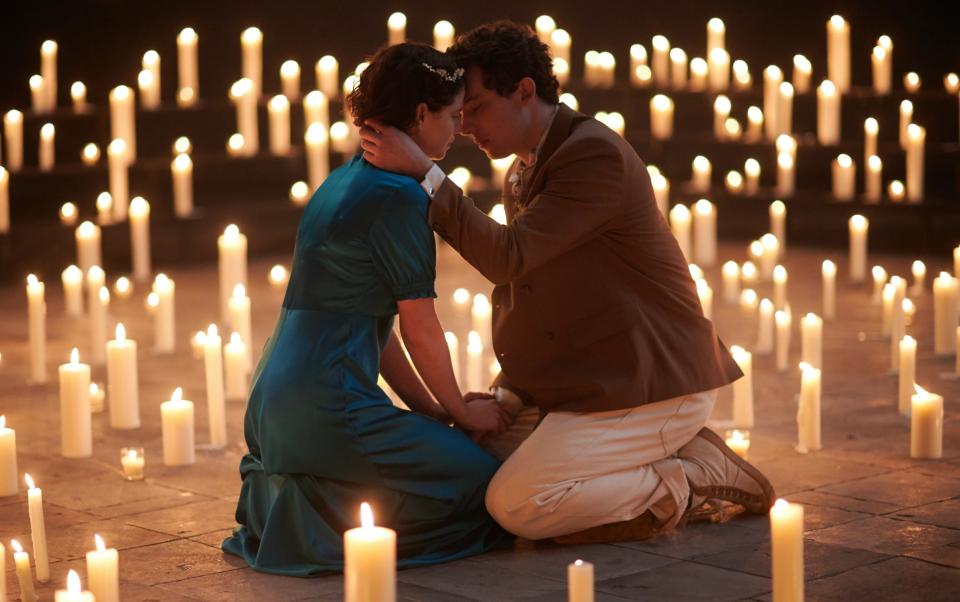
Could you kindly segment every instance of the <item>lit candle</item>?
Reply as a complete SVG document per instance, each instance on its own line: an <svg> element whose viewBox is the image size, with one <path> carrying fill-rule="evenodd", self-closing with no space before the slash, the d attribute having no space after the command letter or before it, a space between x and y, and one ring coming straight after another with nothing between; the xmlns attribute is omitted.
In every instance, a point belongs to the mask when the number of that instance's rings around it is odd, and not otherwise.
<svg viewBox="0 0 960 602"><path fill-rule="evenodd" d="M912 123L914 110L913 103L909 100L903 100L899 106L899 142L902 149L906 150L907 146L909 127Z"/></svg>
<svg viewBox="0 0 960 602"><path fill-rule="evenodd" d="M692 91L701 91L706 88L708 72L709 68L707 62L702 58L696 57L691 59L689 64L690 70L690 79L688 83L688 89Z"/></svg>
<svg viewBox="0 0 960 602"><path fill-rule="evenodd" d="M897 290L895 295L894 302L891 308L890 329L890 369L893 374L897 373L899 366L899 342L905 334L905 311L909 301Z"/></svg>
<svg viewBox="0 0 960 602"><path fill-rule="evenodd" d="M466 378L466 388L470 391L481 391L486 389L483 373L483 360L484 346L480 334L472 330L468 334L468 340L466 349L467 353Z"/></svg>
<svg viewBox="0 0 960 602"><path fill-rule="evenodd" d="M716 48L725 49L725 24L720 18L714 17L707 22L707 52L709 52Z"/></svg>
<svg viewBox="0 0 960 602"><path fill-rule="evenodd" d="M916 384L916 391L911 398L911 457L919 459L938 459L942 457L943 397L926 391Z"/></svg>
<svg viewBox="0 0 960 602"><path fill-rule="evenodd" d="M751 261L745 261L740 269L741 281L744 286L753 286L759 281L756 265Z"/></svg>
<svg viewBox="0 0 960 602"><path fill-rule="evenodd" d="M778 88L778 106L777 111L778 123L777 134L792 133L792 124L794 89L792 85L788 82L782 82Z"/></svg>
<svg viewBox="0 0 960 602"><path fill-rule="evenodd" d="M841 120L841 96L835 83L830 80L824 80L817 90L817 137L820 145L836 145L840 142Z"/></svg>
<svg viewBox="0 0 960 602"><path fill-rule="evenodd" d="M902 202L905 197L905 187L901 181L897 180L893 180L889 183L888 190L888 194L891 201L895 203Z"/></svg>
<svg viewBox="0 0 960 602"><path fill-rule="evenodd" d="M881 333L885 336L889 336L891 331L892 308L896 297L896 288L892 282L884 285L881 293L882 305L882 324ZM893 278L899 278L895 276Z"/></svg>
<svg viewBox="0 0 960 602"><path fill-rule="evenodd" d="M691 239L691 215L689 210L685 205L677 204L669 211L669 221L671 230L684 256L688 261L692 258Z"/></svg>
<svg viewBox="0 0 960 602"><path fill-rule="evenodd" d="M954 339L954 330L957 325L957 314L960 309L960 283L957 278L953 278L946 272L940 272L939 276L933 281L934 308L934 350L937 355L948 355L959 352Z"/></svg>
<svg viewBox="0 0 960 602"><path fill-rule="evenodd" d="M836 308L836 282L837 266L832 260L824 260L822 264L822 311L824 319L831 320L835 318Z"/></svg>
<svg viewBox="0 0 960 602"><path fill-rule="evenodd" d="M401 12L394 12L389 17L387 21L388 31L388 45L403 44L406 40L406 34L407 18L405 14Z"/></svg>
<svg viewBox="0 0 960 602"><path fill-rule="evenodd" d="M594 567L592 563L586 562L578 559L574 562L569 564L567 572L568 586L568 602L594 602Z"/></svg>
<svg viewBox="0 0 960 602"><path fill-rule="evenodd" d="M472 178L472 173L466 168L461 166L454 169L446 176L461 189L464 195L469 194L469 189Z"/></svg>
<svg viewBox="0 0 960 602"><path fill-rule="evenodd" d="M361 506L361 527L348 530L344 533L344 602L394 602L396 598L396 532L391 529L374 526L373 512L365 501Z"/></svg>
<svg viewBox="0 0 960 602"><path fill-rule="evenodd" d="M0 414L0 497L16 495L19 490L16 437L15 430L7 426L5 416Z"/></svg>
<svg viewBox="0 0 960 602"><path fill-rule="evenodd" d="M873 48L871 55L871 60L873 84L874 92L879 95L884 95L889 94L892 88L892 42L889 47L885 47L879 44ZM885 38L889 40L888 36L882 36L881 39Z"/></svg>
<svg viewBox="0 0 960 602"><path fill-rule="evenodd" d="M763 94L763 115L765 122L765 133L768 140L774 140L779 133L780 122L778 114L780 84L783 83L783 74L779 67L775 65L769 65L763 72L764 79Z"/></svg>
<svg viewBox="0 0 960 602"><path fill-rule="evenodd" d="M669 83L669 60L670 42L664 35L655 35L652 39L652 48L653 52L651 60L651 67L654 81L659 88L666 88Z"/></svg>
<svg viewBox="0 0 960 602"><path fill-rule="evenodd" d="M883 288L887 280L887 275L886 270L882 267L877 265L872 267L871 274L873 278L874 286L871 301L874 305L880 304L882 297Z"/></svg>
<svg viewBox="0 0 960 602"><path fill-rule="evenodd" d="M766 281L772 280L779 255L779 242L775 236L770 233L766 233L761 237L760 241L763 251L760 257L760 269L761 277Z"/></svg>
<svg viewBox="0 0 960 602"><path fill-rule="evenodd" d="M640 80L639 67L647 67L648 55L646 48L640 44L632 44L629 51L630 59L630 83L635 87L643 87L647 83Z"/></svg>
<svg viewBox="0 0 960 602"><path fill-rule="evenodd" d="M316 123L308 127L305 136L305 140L308 168L308 179L311 189L318 189L329 173L329 139L326 128L321 123Z"/></svg>
<svg viewBox="0 0 960 602"><path fill-rule="evenodd" d="M171 172L173 188L174 212L176 216L182 218L190 216L193 212L193 164L189 154L182 153L177 155L171 163Z"/></svg>
<svg viewBox="0 0 960 602"><path fill-rule="evenodd" d="M234 82L230 89L230 98L236 105L237 132L243 137L243 156L254 156L259 150L259 137L257 117L257 101L259 96L255 81L247 77Z"/></svg>
<svg viewBox="0 0 960 602"><path fill-rule="evenodd" d="M878 155L870 155L867 160L867 166L865 174L865 201L875 203L880 201L882 190L882 161Z"/></svg>
<svg viewBox="0 0 960 602"><path fill-rule="evenodd" d="M107 378L110 401L110 424L113 429L131 429L140 428L137 345L136 341L126 338L126 330L122 323L118 323L115 332L115 339L107 342Z"/></svg>
<svg viewBox="0 0 960 602"><path fill-rule="evenodd" d="M109 94L110 117L111 125L110 135L112 140L119 139L123 140L126 145L124 155L128 164L136 160L136 134L134 96L132 88L122 85L113 88Z"/></svg>
<svg viewBox="0 0 960 602"><path fill-rule="evenodd" d="M249 27L243 31L241 35L242 57L242 77L246 79L250 80L254 99L260 98L262 94L262 54L263 34L257 27Z"/></svg>
<svg viewBox="0 0 960 602"><path fill-rule="evenodd" d="M723 292L724 300L730 304L736 303L739 299L740 291L740 269L737 263L733 261L728 261L722 265Z"/></svg>
<svg viewBox="0 0 960 602"><path fill-rule="evenodd" d="M789 153L783 152L779 152L777 159L777 172L776 195L784 197L792 197L795 189L795 163L793 158Z"/></svg>
<svg viewBox="0 0 960 602"><path fill-rule="evenodd" d="M604 51L598 54L598 65L597 74L599 87L608 89L614 86L615 80L615 57L609 52Z"/></svg>
<svg viewBox="0 0 960 602"><path fill-rule="evenodd" d="M757 335L757 341L753 352L760 355L768 355L774 352L775 318L775 310L774 303L765 298L760 301L759 307Z"/></svg>
<svg viewBox="0 0 960 602"><path fill-rule="evenodd" d="M121 465L124 475L125 480L143 480L143 469L145 462L143 452L143 448L123 447L121 450Z"/></svg>
<svg viewBox="0 0 960 602"><path fill-rule="evenodd" d="M113 548L106 548L104 541L99 535L95 534L95 549L85 554L88 585L97 602L119 602L119 580L118 551Z"/></svg>
<svg viewBox="0 0 960 602"><path fill-rule="evenodd" d="M770 205L768 210L770 226L770 231L777 239L779 246L779 257L784 256L786 249L786 206L781 200L775 200Z"/></svg>
<svg viewBox="0 0 960 602"><path fill-rule="evenodd" d="M127 145L123 139L113 139L107 148L109 180L109 190L111 198L111 205L115 219L119 221L125 220L127 216L129 193L128 168L129 164Z"/></svg>
<svg viewBox="0 0 960 602"><path fill-rule="evenodd" d="M73 348L70 361L59 366L59 384L61 451L64 458L83 458L92 456L92 434L90 400L90 366L79 362L78 348Z"/></svg>
<svg viewBox="0 0 960 602"><path fill-rule="evenodd" d="M233 332L229 341L224 347L225 387L225 399L233 401L245 401L247 394L247 376L248 372L247 361L248 354L246 345L238 332Z"/></svg>
<svg viewBox="0 0 960 602"><path fill-rule="evenodd" d="M846 201L852 200L855 194L856 184L856 165L850 156L846 154L841 154L832 162L832 172L833 194L837 200Z"/></svg>
<svg viewBox="0 0 960 602"><path fill-rule="evenodd" d="M730 55L724 48L716 48L708 52L707 56L709 73L708 76L708 86L711 91L722 91L728 89L730 77Z"/></svg>
<svg viewBox="0 0 960 602"><path fill-rule="evenodd" d="M38 581L45 582L50 579L49 564L43 505L42 490L36 486L30 475L25 473L24 478L28 488L28 510L31 529L31 537L33 545L35 567Z"/></svg>
<svg viewBox="0 0 960 602"><path fill-rule="evenodd" d="M835 83L841 93L849 93L850 83L850 25L843 17L834 14L827 23L827 56L828 78Z"/></svg>
<svg viewBox="0 0 960 602"><path fill-rule="evenodd" d="M698 295L704 317L712 321L713 314L712 310L713 300L713 292L704 278L696 278L695 282Z"/></svg>
<svg viewBox="0 0 960 602"><path fill-rule="evenodd" d="M223 234L218 237L218 254L221 308L221 320L229 324L229 299L234 289L237 284L247 285L247 237L241 233L236 225L231 224L225 230Z"/></svg>
<svg viewBox="0 0 960 602"><path fill-rule="evenodd" d="M45 40L41 46L41 75L43 79L44 85L45 106L47 111L55 111L57 106L58 87L57 80L57 68L58 46L57 42L52 40Z"/></svg>
<svg viewBox="0 0 960 602"><path fill-rule="evenodd" d="M914 388L916 371L916 362L917 340L907 334L899 341L899 365L898 378L899 382L898 409L901 415L909 415L911 408L911 398L914 392Z"/></svg>
<svg viewBox="0 0 960 602"><path fill-rule="evenodd" d="M559 58L570 64L570 50L572 42L572 38L566 30L558 28L551 33L550 40L551 49L554 57Z"/></svg>
<svg viewBox="0 0 960 602"><path fill-rule="evenodd" d="M949 73L944 76L944 87L947 93L951 95L956 95L960 90L960 76L956 73Z"/></svg>
<svg viewBox="0 0 960 602"><path fill-rule="evenodd" d="M81 271L85 273L93 266L101 264L101 233L100 228L91 222L85 220L75 231L75 236L77 252L77 262Z"/></svg>
<svg viewBox="0 0 960 602"><path fill-rule="evenodd" d="M178 106L185 107L194 105L199 95L198 64L197 52L198 42L198 36L194 29L189 27L181 30L177 36L178 68L178 82L179 86L178 97Z"/></svg>
<svg viewBox="0 0 960 602"><path fill-rule="evenodd" d="M717 247L716 236L717 217L714 205L706 199L700 199L694 205L693 213L694 249L693 255L697 264L707 267L712 267L716 263Z"/></svg>
<svg viewBox="0 0 960 602"><path fill-rule="evenodd" d="M17 172L22 168L23 160L23 113L17 110L11 110L4 114L4 139L6 147L6 169L13 173Z"/></svg>
<svg viewBox="0 0 960 602"><path fill-rule="evenodd" d="M55 162L55 129L54 125L50 123L46 123L41 127L40 134L38 166L41 171L49 171L53 169Z"/></svg>
<svg viewBox="0 0 960 602"><path fill-rule="evenodd" d="M61 278L64 292L65 304L65 309L68 316L77 317L83 315L83 271L75 265L71 265L62 271Z"/></svg>
<svg viewBox="0 0 960 602"><path fill-rule="evenodd" d="M455 379L460 387L462 388L464 384L461 378L460 356L459 349L459 341L454 332L446 331L444 335L450 357Z"/></svg>
<svg viewBox="0 0 960 602"><path fill-rule="evenodd" d="M282 63L280 69L281 86L282 96L285 96L289 101L294 102L300 100L300 87L301 89L300 78L301 70L299 64L294 60L287 60Z"/></svg>
<svg viewBox="0 0 960 602"><path fill-rule="evenodd" d="M745 428L752 428L754 423L753 400L752 354L741 347L735 345L730 348L731 353L744 375L733 383L733 423L736 427Z"/></svg>
<svg viewBox="0 0 960 602"><path fill-rule="evenodd" d="M315 72L317 87L328 99L334 99L338 97L339 93L339 64L336 58L330 55L326 55L320 58L315 66Z"/></svg>
<svg viewBox="0 0 960 602"><path fill-rule="evenodd" d="M222 344L215 325L211 324L208 328L204 341L204 360L210 435L210 445L215 448L224 448L227 443L227 433L225 409L223 371Z"/></svg>
<svg viewBox="0 0 960 602"><path fill-rule="evenodd" d="M750 73L748 64L742 60L737 60L733 62L732 69L734 85L734 88L739 91L744 91L749 90L752 84L752 77Z"/></svg>
<svg viewBox="0 0 960 602"><path fill-rule="evenodd" d="M801 382L801 389L797 416L798 430L798 439L797 452L804 453L820 450L822 446L821 439L821 370L803 361L800 365L802 375Z"/></svg>
<svg viewBox="0 0 960 602"><path fill-rule="evenodd" d="M922 296L924 293L926 273L927 272L925 264L919 260L915 260L911 266L911 270L914 280L909 292L913 296Z"/></svg>
<svg viewBox="0 0 960 602"><path fill-rule="evenodd" d="M782 499L778 499L770 510L771 559L772 565L773 599L777 601L802 601L804 597L804 563L803 552L804 510L802 505L790 503Z"/></svg>
<svg viewBox="0 0 960 602"><path fill-rule="evenodd" d="M307 183L303 181L298 181L292 184L288 196L293 204L301 207L306 205L310 198L310 189Z"/></svg>
<svg viewBox="0 0 960 602"><path fill-rule="evenodd" d="M686 87L688 76L688 61L686 52L679 48L672 48L669 53L669 57L671 66L671 84L674 89L681 90Z"/></svg>
<svg viewBox="0 0 960 602"><path fill-rule="evenodd" d="M502 203L497 203L499 204L494 205L488 214L488 216L499 224L503 225L507 224L505 209Z"/></svg>
<svg viewBox="0 0 960 602"><path fill-rule="evenodd" d="M150 204L140 196L132 198L129 209L129 217L131 238L132 266L133 277L140 282L149 279L151 268L150 239Z"/></svg>
<svg viewBox="0 0 960 602"><path fill-rule="evenodd" d="M470 293L467 289L461 288L457 288L452 295L452 303L455 314L460 318L462 322L466 323L466 316L471 306L470 304L472 298Z"/></svg>
<svg viewBox="0 0 960 602"><path fill-rule="evenodd" d="M812 72L812 64L804 55L798 54L793 56L793 86L797 94L804 94L809 92Z"/></svg>
<svg viewBox="0 0 960 602"><path fill-rule="evenodd" d="M35 383L46 383L46 315L45 286L43 282L39 281L35 275L31 274L27 278L26 290L28 301L28 335L30 352L31 380Z"/></svg>
<svg viewBox="0 0 960 602"><path fill-rule="evenodd" d="M670 182L666 177L659 173L651 174L651 182L655 195L658 208L663 216L667 218L670 195Z"/></svg>
<svg viewBox="0 0 960 602"><path fill-rule="evenodd" d="M173 393L170 400L160 403L161 413L163 452L164 464L168 466L192 465L195 461L194 408L193 402L182 399L182 389L178 387Z"/></svg>
<svg viewBox="0 0 960 602"><path fill-rule="evenodd" d="M864 157L867 158L877 154L877 143L879 127L878 122L874 117L868 117L864 123Z"/></svg>
<svg viewBox="0 0 960 602"><path fill-rule="evenodd" d="M916 72L909 72L904 75L903 82L905 91L912 94L919 91L921 84L921 80L919 76Z"/></svg>
<svg viewBox="0 0 960 602"><path fill-rule="evenodd" d="M157 275L153 282L152 293L156 295L156 305L154 309L154 348L157 353L164 354L175 353L175 282L163 273Z"/></svg>
<svg viewBox="0 0 960 602"><path fill-rule="evenodd" d="M858 283L863 282L866 276L868 237L869 222L864 216L857 214L850 218L848 222L849 236L849 248L850 276L851 282Z"/></svg>
<svg viewBox="0 0 960 602"><path fill-rule="evenodd" d="M670 98L662 94L656 94L650 101L651 127L651 135L656 140L666 140L672 137L673 129L674 103Z"/></svg>
<svg viewBox="0 0 960 602"><path fill-rule="evenodd" d="M706 193L710 192L712 168L710 161L704 155L697 155L692 162L692 169L691 188L693 192L700 193Z"/></svg>
<svg viewBox="0 0 960 602"><path fill-rule="evenodd" d="M0 164L0 234L9 232L10 227L9 202L9 175L7 170Z"/></svg>
<svg viewBox="0 0 960 602"><path fill-rule="evenodd" d="M272 267L268 275L268 280L272 290L276 298L282 299L289 279L289 271L282 265L277 264Z"/></svg>
<svg viewBox="0 0 960 602"><path fill-rule="evenodd" d="M268 104L270 139L270 153L278 155L284 155L289 153L291 145L290 110L290 103L285 95L277 95L272 97Z"/></svg>
<svg viewBox="0 0 960 602"><path fill-rule="evenodd" d="M502 190L508 173L516 157L513 153L507 157L490 159L490 165L492 174L491 181L495 188Z"/></svg>
<svg viewBox="0 0 960 602"><path fill-rule="evenodd" d="M788 274L786 268L781 265L776 265L773 271L774 293L774 305L776 309L784 309L787 305L787 294Z"/></svg>
<svg viewBox="0 0 960 602"><path fill-rule="evenodd" d="M81 154L81 160L84 165L89 166L95 165L100 160L100 148L94 143L88 143L83 148Z"/></svg>
<svg viewBox="0 0 960 602"><path fill-rule="evenodd" d="M822 340L823 320L818 316L812 312L806 314L801 320L801 361L813 367L818 368L822 366Z"/></svg>
<svg viewBox="0 0 960 602"><path fill-rule="evenodd" d="M749 435L749 431L734 430L726 432L725 444L739 456L744 459L748 459L750 443Z"/></svg>
<svg viewBox="0 0 960 602"><path fill-rule="evenodd" d="M49 111L46 105L46 95L43 78L38 74L34 74L29 78L28 83L31 93L31 107L35 114L40 114L49 113Z"/></svg>
<svg viewBox="0 0 960 602"><path fill-rule="evenodd" d="M341 120L332 124L329 131L330 144L333 151L341 154L345 163L353 150L353 145L350 136L350 126Z"/></svg>
<svg viewBox="0 0 960 602"><path fill-rule="evenodd" d="M246 292L246 287L242 284L237 284L234 288L231 297L228 302L228 306L229 322L231 326L239 335L246 348L244 363L248 372L252 371L252 344L251 335L252 331L251 322L251 301Z"/></svg>
<svg viewBox="0 0 960 602"><path fill-rule="evenodd" d="M792 317L788 310L779 310L775 312L776 336L776 364L778 372L785 372L788 368L788 359Z"/></svg>
<svg viewBox="0 0 960 602"><path fill-rule="evenodd" d="M34 587L29 556L23 549L17 540L13 539L11 542L15 564L17 577L20 589L20 597L22 602L37 602L37 598Z"/></svg>
<svg viewBox="0 0 960 602"><path fill-rule="evenodd" d="M471 309L472 329L480 334L481 339L485 346L490 346L490 342L492 329L491 323L492 319L492 307L486 295L478 293L474 295ZM474 391L480 389L470 389Z"/></svg>
<svg viewBox="0 0 960 602"><path fill-rule="evenodd" d="M906 155L906 199L912 203L920 202L924 196L924 147L926 135L926 129L918 125L910 123L907 132Z"/></svg>
<svg viewBox="0 0 960 602"><path fill-rule="evenodd" d="M141 102L141 107L146 110L154 110L160 107L160 96L158 84L155 72L145 69L139 72L137 79Z"/></svg>
<svg viewBox="0 0 960 602"><path fill-rule="evenodd" d="M436 23L433 29L433 44L435 48L441 52L445 52L453 43L455 32L453 25L448 20L441 20Z"/></svg>
<svg viewBox="0 0 960 602"><path fill-rule="evenodd" d="M721 94L716 97L713 105L714 111L714 136L719 140L725 139L725 120L729 117L731 109L731 102L727 96Z"/></svg>

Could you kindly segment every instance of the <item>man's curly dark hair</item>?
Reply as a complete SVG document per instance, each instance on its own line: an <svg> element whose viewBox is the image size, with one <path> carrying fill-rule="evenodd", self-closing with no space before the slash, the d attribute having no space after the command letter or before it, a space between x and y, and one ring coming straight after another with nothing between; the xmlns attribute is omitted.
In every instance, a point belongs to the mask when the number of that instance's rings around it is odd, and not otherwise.
<svg viewBox="0 0 960 602"><path fill-rule="evenodd" d="M553 72L552 59L547 45L541 42L533 30L528 26L506 20L502 20L480 26L457 37L456 43L446 51L464 69L478 67L483 74L484 85L502 96L507 96L515 91L521 79L528 76L535 82L537 94L542 100L552 104L557 104L559 83Z"/></svg>

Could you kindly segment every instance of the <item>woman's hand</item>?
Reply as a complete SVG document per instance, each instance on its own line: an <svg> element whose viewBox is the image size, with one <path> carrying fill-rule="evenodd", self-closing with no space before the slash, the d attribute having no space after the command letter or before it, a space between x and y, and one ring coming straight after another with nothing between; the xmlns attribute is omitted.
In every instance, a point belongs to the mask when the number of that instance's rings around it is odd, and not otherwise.
<svg viewBox="0 0 960 602"><path fill-rule="evenodd" d="M364 157L368 162L381 169L410 176L419 181L423 179L433 164L420 147L403 131L370 118L360 129L361 145Z"/></svg>
<svg viewBox="0 0 960 602"><path fill-rule="evenodd" d="M469 432L474 439L478 440L487 435L501 433L508 429L512 422L512 418L507 410L501 407L499 403L492 397L473 397L467 402L465 414L458 424L463 430Z"/></svg>

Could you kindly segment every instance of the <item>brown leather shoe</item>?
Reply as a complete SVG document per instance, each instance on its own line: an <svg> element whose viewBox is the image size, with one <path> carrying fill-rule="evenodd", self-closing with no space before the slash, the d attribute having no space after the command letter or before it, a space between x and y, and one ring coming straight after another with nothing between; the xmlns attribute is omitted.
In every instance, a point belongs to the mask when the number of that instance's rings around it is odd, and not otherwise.
<svg viewBox="0 0 960 602"><path fill-rule="evenodd" d="M721 437L704 426L689 443L679 449L677 454L683 465L691 490L691 498L687 513L698 508L706 499L717 499L741 505L750 513L763 514L769 511L776 498L773 487L760 471L729 448Z"/></svg>
<svg viewBox="0 0 960 602"><path fill-rule="evenodd" d="M632 520L606 524L566 535L552 538L554 542L562 544L579 544L608 543L628 541L638 541L648 539L658 533L658 522L649 510Z"/></svg>

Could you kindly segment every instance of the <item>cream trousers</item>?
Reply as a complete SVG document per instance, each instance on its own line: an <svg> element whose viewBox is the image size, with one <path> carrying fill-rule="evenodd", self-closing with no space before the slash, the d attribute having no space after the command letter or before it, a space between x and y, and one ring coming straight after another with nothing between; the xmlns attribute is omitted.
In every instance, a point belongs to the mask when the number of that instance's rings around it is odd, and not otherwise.
<svg viewBox="0 0 960 602"><path fill-rule="evenodd" d="M560 536L605 524L630 520L649 510L668 527L675 526L687 507L690 490L681 462L675 455L706 423L716 400L717 392L713 390L620 410L593 413L551 412L537 426L538 410L528 406L521 409L513 426L509 431L484 443L486 448L505 461L490 483L486 495L486 506L490 514L508 531L528 539L540 539Z"/></svg>

